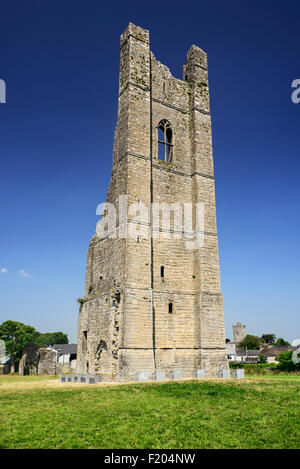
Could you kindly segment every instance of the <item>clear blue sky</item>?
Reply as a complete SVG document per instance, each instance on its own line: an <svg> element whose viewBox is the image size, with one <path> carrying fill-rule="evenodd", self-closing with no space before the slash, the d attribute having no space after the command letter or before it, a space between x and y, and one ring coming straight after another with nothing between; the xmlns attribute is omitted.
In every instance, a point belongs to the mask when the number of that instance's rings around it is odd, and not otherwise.
<svg viewBox="0 0 300 469"><path fill-rule="evenodd" d="M187 50L195 43L208 52L216 184L216 192L222 288L224 299L227 336L232 337L231 324L237 321L245 323L249 333L259 334L273 332L290 340L300 337L299 304L300 300L299 275L299 185L300 167L299 156L300 106L291 102L291 82L300 76L300 1L174 1L170 3L133 1L111 2L67 0L2 0L0 6L0 77L7 83L7 104L0 104L0 153L1 157L0 190L1 223L0 238L0 322L11 319L31 324L41 331L61 330L68 333L70 341L76 341L78 308L76 298L83 294L86 252L97 221L96 206L105 199L111 171L113 134L116 121L119 56L119 36L130 21L150 30L152 51L160 61L167 65L176 77L181 78Z"/></svg>

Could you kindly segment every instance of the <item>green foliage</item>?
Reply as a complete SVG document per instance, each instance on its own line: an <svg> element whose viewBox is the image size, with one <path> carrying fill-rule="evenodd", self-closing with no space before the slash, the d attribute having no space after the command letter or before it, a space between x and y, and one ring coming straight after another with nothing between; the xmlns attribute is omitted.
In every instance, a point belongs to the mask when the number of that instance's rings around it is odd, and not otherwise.
<svg viewBox="0 0 300 469"><path fill-rule="evenodd" d="M34 327L15 321L4 321L0 326L0 337L5 343L6 352L12 357L13 363L18 363L22 356L22 351L25 346L31 344L35 344L39 347L51 346L57 343L68 344L68 336L62 332L44 333L37 332Z"/></svg>
<svg viewBox="0 0 300 469"><path fill-rule="evenodd" d="M293 354L293 350L291 350L280 353L276 358L279 363L277 368L280 370L285 371L291 372L292 371L300 371L300 363L294 363L292 359ZM297 354L298 359L300 359L300 353Z"/></svg>
<svg viewBox="0 0 300 469"><path fill-rule="evenodd" d="M255 369L265 368L269 367L271 364L265 363L252 363L254 364L239 362L230 362L229 364L230 368L257 368Z"/></svg>
<svg viewBox="0 0 300 469"><path fill-rule="evenodd" d="M282 338L278 338L275 343L274 345L279 346L290 346L290 343L286 341Z"/></svg>
<svg viewBox="0 0 300 469"><path fill-rule="evenodd" d="M258 363L261 364L265 364L267 361L266 357L262 355L259 355L259 358Z"/></svg>
<svg viewBox="0 0 300 469"><path fill-rule="evenodd" d="M6 346L6 350L11 357L13 362L16 363L20 360L23 348L26 345L35 343L38 333L34 327L24 324L20 322L8 320L4 322L0 325L0 338L4 341Z"/></svg>
<svg viewBox="0 0 300 469"><path fill-rule="evenodd" d="M88 299L90 298L85 297L81 297L77 299L78 303L82 304L90 300Z"/></svg>
<svg viewBox="0 0 300 469"><path fill-rule="evenodd" d="M299 448L300 434L300 376L274 376L243 380L170 382L166 383L151 383L113 386L91 385L72 386L55 384L52 379L51 385L47 385L47 381L38 381L34 389L34 380L40 377L23 377L28 379L22 389L20 377L16 377L19 385L13 388L12 382L5 388L5 376L0 377L0 406L1 410L0 429L0 448L66 448L110 448L114 449L123 448L131 449L146 448L210 449L217 448L231 449L254 448L260 449Z"/></svg>
<svg viewBox="0 0 300 469"><path fill-rule="evenodd" d="M275 334L263 334L261 337L261 342L268 345L284 346L288 346L291 344L282 338L281 337L277 339L276 338Z"/></svg>
<svg viewBox="0 0 300 469"><path fill-rule="evenodd" d="M234 363L230 362L229 367L233 369L238 368L243 368L245 371L245 375L263 375L273 373L276 369L277 371L277 365L274 363L265 363L249 364L238 362L239 363Z"/></svg>
<svg viewBox="0 0 300 469"><path fill-rule="evenodd" d="M259 337L252 335L246 335L246 336L239 344L238 348L244 350L247 348L249 350L260 350L261 340Z"/></svg>
<svg viewBox="0 0 300 469"><path fill-rule="evenodd" d="M261 337L261 341L266 344L270 345L275 343L276 338L275 334L263 334Z"/></svg>
<svg viewBox="0 0 300 469"><path fill-rule="evenodd" d="M65 334L61 332L55 332L51 333L38 333L38 335L35 341L36 345L40 346L38 347L43 347L52 346L55 344L68 344L68 336Z"/></svg>

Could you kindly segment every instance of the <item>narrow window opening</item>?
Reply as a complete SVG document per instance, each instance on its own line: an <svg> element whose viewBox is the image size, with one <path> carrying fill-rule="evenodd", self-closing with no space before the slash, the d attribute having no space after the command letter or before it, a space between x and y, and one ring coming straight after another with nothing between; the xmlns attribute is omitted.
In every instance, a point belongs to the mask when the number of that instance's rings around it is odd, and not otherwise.
<svg viewBox="0 0 300 469"><path fill-rule="evenodd" d="M170 314L173 313L173 304L171 301L168 305L168 311Z"/></svg>
<svg viewBox="0 0 300 469"><path fill-rule="evenodd" d="M82 349L83 352L86 352L87 350L87 331L83 331Z"/></svg>
<svg viewBox="0 0 300 469"><path fill-rule="evenodd" d="M172 162L173 153L172 130L170 123L166 120L162 120L158 126L158 159L165 162Z"/></svg>
<svg viewBox="0 0 300 469"><path fill-rule="evenodd" d="M164 266L161 266L160 270L160 274L161 278L164 278Z"/></svg>

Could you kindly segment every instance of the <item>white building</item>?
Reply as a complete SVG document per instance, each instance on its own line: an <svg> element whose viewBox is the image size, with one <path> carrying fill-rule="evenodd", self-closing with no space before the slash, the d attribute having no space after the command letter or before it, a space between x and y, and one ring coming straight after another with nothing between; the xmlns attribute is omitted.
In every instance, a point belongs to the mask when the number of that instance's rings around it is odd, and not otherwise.
<svg viewBox="0 0 300 469"><path fill-rule="evenodd" d="M54 344L52 348L54 350L57 352L57 363L63 367L70 367L71 369L75 369L76 367L77 353L77 344Z"/></svg>

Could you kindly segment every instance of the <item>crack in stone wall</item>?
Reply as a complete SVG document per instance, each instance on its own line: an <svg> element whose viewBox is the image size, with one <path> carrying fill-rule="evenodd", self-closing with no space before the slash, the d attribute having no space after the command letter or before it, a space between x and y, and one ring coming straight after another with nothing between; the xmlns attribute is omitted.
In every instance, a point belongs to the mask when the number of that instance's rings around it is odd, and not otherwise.
<svg viewBox="0 0 300 469"><path fill-rule="evenodd" d="M119 347L120 329L120 313L121 291L120 286L116 281L114 284L114 290L112 296L112 303L114 308L113 317L113 324L112 347L112 356L113 360L112 365L112 379L114 380L117 374L118 370Z"/></svg>

